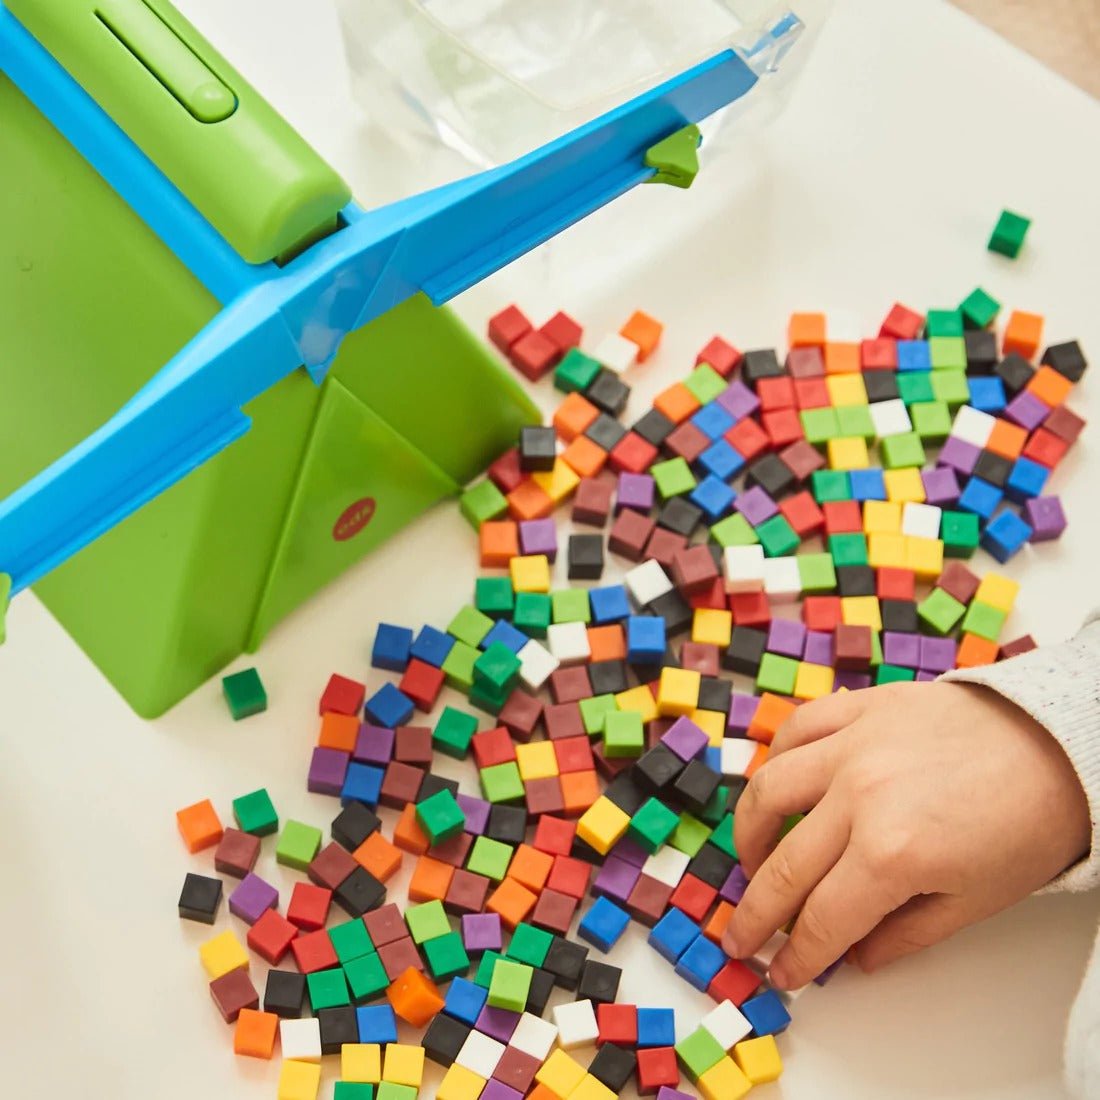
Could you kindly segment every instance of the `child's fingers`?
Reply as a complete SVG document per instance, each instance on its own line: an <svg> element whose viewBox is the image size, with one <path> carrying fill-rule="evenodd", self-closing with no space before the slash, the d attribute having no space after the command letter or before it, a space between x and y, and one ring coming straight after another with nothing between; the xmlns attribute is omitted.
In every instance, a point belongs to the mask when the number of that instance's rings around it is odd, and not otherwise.
<svg viewBox="0 0 1100 1100"><path fill-rule="evenodd" d="M814 889L806 901L787 942L777 955L769 971L770 981L780 989L794 989L806 984L823 971L851 946L861 940L904 900L888 880L877 874L869 863L848 847L837 863Z"/></svg>
<svg viewBox="0 0 1100 1100"><path fill-rule="evenodd" d="M851 724L863 714L867 704L868 691L839 692L801 704L776 733L770 748L769 759L795 748L824 738Z"/></svg>
<svg viewBox="0 0 1100 1100"><path fill-rule="evenodd" d="M738 801L734 818L735 844L739 859L748 875L752 877L762 865L774 846L787 816L811 809L823 798L835 771L836 745L822 742L806 746L799 751L769 760L755 773Z"/></svg>
<svg viewBox="0 0 1100 1100"><path fill-rule="evenodd" d="M855 947L855 960L862 969L868 972L941 941L984 916L963 898L948 894L930 894L913 898L906 904L888 916Z"/></svg>
<svg viewBox="0 0 1100 1100"><path fill-rule="evenodd" d="M849 831L847 812L836 800L825 799L810 816L801 821L781 842L752 879L729 921L723 939L723 948L734 957L745 957L753 954L784 924L797 914L806 899L843 854L848 841Z"/></svg>

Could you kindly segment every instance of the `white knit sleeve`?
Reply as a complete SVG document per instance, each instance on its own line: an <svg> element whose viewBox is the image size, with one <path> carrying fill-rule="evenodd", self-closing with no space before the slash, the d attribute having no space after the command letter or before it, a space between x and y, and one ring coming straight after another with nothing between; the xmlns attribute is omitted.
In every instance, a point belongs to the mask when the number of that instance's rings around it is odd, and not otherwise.
<svg viewBox="0 0 1100 1100"><path fill-rule="evenodd" d="M1100 886L1100 611L1094 613L1075 637L1063 643L1039 648L994 665L948 672L942 679L988 686L1026 711L1058 740L1075 769L1087 796L1092 827L1091 853L1050 883L1043 891L1082 891Z"/></svg>

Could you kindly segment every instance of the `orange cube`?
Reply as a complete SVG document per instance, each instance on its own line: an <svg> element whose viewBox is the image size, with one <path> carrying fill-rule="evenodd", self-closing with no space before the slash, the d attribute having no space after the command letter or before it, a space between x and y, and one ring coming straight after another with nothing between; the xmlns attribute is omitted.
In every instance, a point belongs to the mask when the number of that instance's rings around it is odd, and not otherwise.
<svg viewBox="0 0 1100 1100"><path fill-rule="evenodd" d="M396 1015L415 1027L424 1027L443 1008L444 1000L434 982L422 973L411 967L405 971L388 987L386 995Z"/></svg>
<svg viewBox="0 0 1100 1100"><path fill-rule="evenodd" d="M247 1008L242 1008L239 1014L234 1034L234 1052L239 1055L270 1060L273 1056L280 1018L275 1014Z"/></svg>
<svg viewBox="0 0 1100 1100"><path fill-rule="evenodd" d="M626 656L626 643L623 628L619 623L587 628L587 635L591 653L590 660L596 662L611 660L624 660Z"/></svg>
<svg viewBox="0 0 1100 1100"><path fill-rule="evenodd" d="M1033 359L1041 345L1044 322L1043 315L1018 310L1011 313L1004 332L1002 345L1004 354L1015 352L1027 359Z"/></svg>
<svg viewBox="0 0 1100 1100"><path fill-rule="evenodd" d="M177 824L189 852L194 853L215 845L221 840L224 830L219 818L210 800L204 800L176 812Z"/></svg>
<svg viewBox="0 0 1100 1100"><path fill-rule="evenodd" d="M861 370L861 349L859 343L837 342L829 342L825 344L824 355L826 374L857 373Z"/></svg>
<svg viewBox="0 0 1100 1100"><path fill-rule="evenodd" d="M454 867L427 856L421 856L418 861L408 887L408 896L411 901L422 902L445 899L454 874Z"/></svg>
<svg viewBox="0 0 1100 1100"><path fill-rule="evenodd" d="M581 435L571 441L562 453L561 458L574 472L582 477L594 477L602 470L608 459L608 452L586 436Z"/></svg>
<svg viewBox="0 0 1100 1100"><path fill-rule="evenodd" d="M760 698L760 702L746 733L746 737L769 745L775 734L795 709L796 705L789 700L765 691Z"/></svg>
<svg viewBox="0 0 1100 1100"><path fill-rule="evenodd" d="M636 311L618 333L638 346L638 362L644 362L657 346L660 340L663 330L663 325L653 317L642 311Z"/></svg>
<svg viewBox="0 0 1100 1100"><path fill-rule="evenodd" d="M1005 458L1014 459L1019 456L1027 440L1027 431L1019 426L1001 418L997 418L985 447L989 451Z"/></svg>
<svg viewBox="0 0 1100 1100"><path fill-rule="evenodd" d="M554 503L552 499L538 484L528 477L506 496L510 515L517 521L547 518L553 511Z"/></svg>
<svg viewBox="0 0 1100 1100"><path fill-rule="evenodd" d="M736 908L733 904L723 900L719 904L704 927L703 932L713 942L720 943L724 932Z"/></svg>
<svg viewBox="0 0 1100 1100"><path fill-rule="evenodd" d="M327 711L321 718L321 726L317 742L320 747L341 751L349 754L354 751L360 727L360 722L357 716L346 715Z"/></svg>
<svg viewBox="0 0 1100 1100"><path fill-rule="evenodd" d="M398 848L416 855L421 855L427 851L430 846L430 840L417 819L414 803L407 803L394 826L393 835L394 843Z"/></svg>
<svg viewBox="0 0 1100 1100"><path fill-rule="evenodd" d="M963 633L956 653L956 668L969 668L992 664L996 661L998 653L998 643L970 633Z"/></svg>
<svg viewBox="0 0 1100 1100"><path fill-rule="evenodd" d="M788 325L788 344L789 348L814 347L823 348L826 343L826 316L822 313L791 313Z"/></svg>
<svg viewBox="0 0 1100 1100"><path fill-rule="evenodd" d="M700 403L693 393L682 383L677 382L659 393L654 399L653 406L675 423L680 423L685 420L700 408Z"/></svg>
<svg viewBox="0 0 1100 1100"><path fill-rule="evenodd" d="M749 764L744 771L745 778L750 779L768 759L769 753L769 744L759 744Z"/></svg>
<svg viewBox="0 0 1100 1100"><path fill-rule="evenodd" d="M366 870L380 881L385 882L399 870L403 862L402 852L381 834L377 829L352 853L353 858Z"/></svg>
<svg viewBox="0 0 1100 1100"><path fill-rule="evenodd" d="M568 394L553 415L552 424L560 438L567 443L584 433L599 416L599 409L578 392Z"/></svg>
<svg viewBox="0 0 1100 1100"><path fill-rule="evenodd" d="M1053 368L1046 365L1041 365L1026 387L1026 391L1053 408L1062 405L1073 389L1073 383Z"/></svg>
<svg viewBox="0 0 1100 1100"><path fill-rule="evenodd" d="M567 817L578 817L591 807L601 793L598 777L594 769L559 775L559 781L563 798L563 814Z"/></svg>
<svg viewBox="0 0 1100 1100"><path fill-rule="evenodd" d="M506 877L486 901L486 909L499 915L507 928L513 929L526 918L537 902L537 896L515 879ZM412 896L412 891L410 886L410 899Z"/></svg>
<svg viewBox="0 0 1100 1100"><path fill-rule="evenodd" d="M522 885L535 892L542 891L553 865L553 857L536 849L525 843L518 846L508 868L508 876L514 878Z"/></svg>
<svg viewBox="0 0 1100 1100"><path fill-rule="evenodd" d="M480 526L479 535L480 565L486 568L507 568L512 557L519 556L518 525L512 521L486 521Z"/></svg>

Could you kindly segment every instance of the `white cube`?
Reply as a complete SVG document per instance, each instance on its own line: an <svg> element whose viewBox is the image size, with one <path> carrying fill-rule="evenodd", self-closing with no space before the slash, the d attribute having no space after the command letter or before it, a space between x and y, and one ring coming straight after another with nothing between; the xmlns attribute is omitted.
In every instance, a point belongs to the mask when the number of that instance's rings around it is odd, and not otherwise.
<svg viewBox="0 0 1100 1100"><path fill-rule="evenodd" d="M797 558L792 556L764 559L764 591L771 598L778 601L790 601L796 599L801 593L801 578Z"/></svg>
<svg viewBox="0 0 1100 1100"><path fill-rule="evenodd" d="M596 1042L599 1032L596 1016L591 1000L584 1000L560 1004L552 1010L553 1020L558 1032L558 1040L562 1049L569 1050Z"/></svg>
<svg viewBox="0 0 1100 1100"><path fill-rule="evenodd" d="M775 958L788 941L788 935L782 931L777 931L755 952L749 961L762 973L766 974Z"/></svg>
<svg viewBox="0 0 1100 1100"><path fill-rule="evenodd" d="M690 862L690 856L666 844L655 854L648 856L642 867L643 873L673 888L679 884Z"/></svg>
<svg viewBox="0 0 1100 1100"><path fill-rule="evenodd" d="M987 444L996 422L996 418L985 412L968 405L962 405L956 414L950 435L982 449Z"/></svg>
<svg viewBox="0 0 1100 1100"><path fill-rule="evenodd" d="M747 738L725 738L720 748L722 774L726 776L745 776L746 772L755 756L758 746L757 742Z"/></svg>
<svg viewBox="0 0 1100 1100"><path fill-rule="evenodd" d="M488 1035L472 1029L455 1059L455 1063L486 1079L491 1077L506 1049L502 1043Z"/></svg>
<svg viewBox="0 0 1100 1100"><path fill-rule="evenodd" d="M636 363L639 351L638 345L616 332L603 338L589 354L606 369L620 375Z"/></svg>
<svg viewBox="0 0 1100 1100"><path fill-rule="evenodd" d="M700 1025L728 1052L737 1043L752 1031L752 1026L748 1020L731 1001L725 1000L701 1018Z"/></svg>
<svg viewBox="0 0 1100 1100"><path fill-rule="evenodd" d="M725 548L723 554L723 569L726 591L730 593L748 593L764 591L764 568L765 558L762 545L756 544L745 546L733 546Z"/></svg>
<svg viewBox="0 0 1100 1100"><path fill-rule="evenodd" d="M901 527L902 535L914 536L929 539L939 539L942 513L942 509L936 506L912 502L907 502L903 504Z"/></svg>
<svg viewBox="0 0 1100 1100"><path fill-rule="evenodd" d="M876 436L878 439L911 431L912 426L909 414L904 402L900 399L893 399L885 401L870 403L869 410Z"/></svg>
<svg viewBox="0 0 1100 1100"><path fill-rule="evenodd" d="M561 661L536 640L532 639L525 644L517 655L520 661L519 677L525 685L533 690L538 690L559 666Z"/></svg>
<svg viewBox="0 0 1100 1100"><path fill-rule="evenodd" d="M623 579L632 597L638 605L644 606L672 590L673 584L659 563L652 558L626 572Z"/></svg>
<svg viewBox="0 0 1100 1100"><path fill-rule="evenodd" d="M509 1045L520 1050L541 1062L547 1058L558 1036L558 1031L554 1024L524 1011L509 1041Z"/></svg>
<svg viewBox="0 0 1100 1100"><path fill-rule="evenodd" d="M296 1019L282 1019L279 1024L281 1051L283 1059L315 1062L320 1061L322 1054L319 1022L316 1017Z"/></svg>
<svg viewBox="0 0 1100 1100"><path fill-rule="evenodd" d="M547 642L551 655L563 664L574 664L587 660L591 653L586 626L583 622L554 623L547 628Z"/></svg>

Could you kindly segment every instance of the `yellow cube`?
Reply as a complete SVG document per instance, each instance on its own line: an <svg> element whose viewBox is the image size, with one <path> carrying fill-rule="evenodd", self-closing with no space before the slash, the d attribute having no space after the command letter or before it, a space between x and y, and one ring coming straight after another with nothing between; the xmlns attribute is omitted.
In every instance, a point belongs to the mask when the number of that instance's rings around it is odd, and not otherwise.
<svg viewBox="0 0 1100 1100"><path fill-rule="evenodd" d="M657 702L653 694L646 685L641 685L615 695L615 700L620 711L632 711L640 714L644 724L658 718Z"/></svg>
<svg viewBox="0 0 1100 1100"><path fill-rule="evenodd" d="M702 674L692 670L664 667L661 672L657 696L657 709L660 716L673 717L688 716L697 706Z"/></svg>
<svg viewBox="0 0 1100 1100"><path fill-rule="evenodd" d="M826 375L825 381L830 397L830 401L833 406L850 406L864 404L869 404L866 389L862 375L858 373L843 373L839 374Z"/></svg>
<svg viewBox="0 0 1100 1100"><path fill-rule="evenodd" d="M828 464L831 469L838 470L845 470L864 469L869 467L870 463L866 441L860 437L841 437L828 440L827 445Z"/></svg>
<svg viewBox="0 0 1100 1100"><path fill-rule="evenodd" d="M485 1079L474 1073L470 1070L458 1064L452 1064L444 1076L436 1092L437 1100L478 1100L487 1083Z"/></svg>
<svg viewBox="0 0 1100 1100"><path fill-rule="evenodd" d="M892 534L901 533L902 506L898 503L887 501L868 500L863 503L863 529L865 534L869 535L877 533Z"/></svg>
<svg viewBox="0 0 1100 1100"><path fill-rule="evenodd" d="M898 533L875 532L868 536L868 564L875 568L891 567L907 568L907 537Z"/></svg>
<svg viewBox="0 0 1100 1100"><path fill-rule="evenodd" d="M832 667L804 662L800 662L797 670L794 697L799 699L808 700L817 698L832 693L835 674Z"/></svg>
<svg viewBox="0 0 1100 1100"><path fill-rule="evenodd" d="M906 536L906 546L905 563L904 567L913 571L919 580L935 580L943 570L944 558L944 547L941 539L932 539L915 536Z"/></svg>
<svg viewBox="0 0 1100 1100"><path fill-rule="evenodd" d="M859 596L857 597L841 597L841 614L842 622L846 625L861 625L870 627L873 631L881 631L882 627L881 611L878 599L874 596Z"/></svg>
<svg viewBox="0 0 1100 1100"><path fill-rule="evenodd" d="M349 1082L378 1084L382 1079L381 1044L343 1044L341 1048L341 1079Z"/></svg>
<svg viewBox="0 0 1100 1100"><path fill-rule="evenodd" d="M711 747L720 747L725 734L727 716L720 712L696 709L691 714L689 718L707 734Z"/></svg>
<svg viewBox="0 0 1100 1100"><path fill-rule="evenodd" d="M320 1088L321 1068L319 1064L286 1059L282 1065L278 1085L277 1100L316 1100Z"/></svg>
<svg viewBox="0 0 1100 1100"><path fill-rule="evenodd" d="M768 1035L757 1038L748 1039L736 1044L733 1050L733 1058L743 1073L754 1085L772 1082L779 1078L783 1070L783 1064L774 1036Z"/></svg>
<svg viewBox="0 0 1100 1100"><path fill-rule="evenodd" d="M741 1100L753 1087L752 1083L730 1057L726 1056L700 1076L696 1086L704 1100Z"/></svg>
<svg viewBox="0 0 1100 1100"><path fill-rule="evenodd" d="M580 1083L570 1094L568 1100L614 1100L618 1095L592 1075L586 1074Z"/></svg>
<svg viewBox="0 0 1100 1100"><path fill-rule="evenodd" d="M391 1043L386 1046L382 1076L383 1081L419 1089L423 1079L425 1052L423 1046Z"/></svg>
<svg viewBox="0 0 1100 1100"><path fill-rule="evenodd" d="M989 573L982 578L973 599L1007 613L1012 610L1020 587L1018 583L1004 576L993 573Z"/></svg>
<svg viewBox="0 0 1100 1100"><path fill-rule="evenodd" d="M580 479L579 475L566 463L559 457L555 461L552 471L546 471L536 472L531 475L533 480L553 500L556 505L561 503L575 491Z"/></svg>
<svg viewBox="0 0 1100 1100"><path fill-rule="evenodd" d="M517 744L515 747L516 759L521 778L525 781L555 777L559 774L557 758L552 740Z"/></svg>
<svg viewBox="0 0 1100 1100"><path fill-rule="evenodd" d="M926 499L925 492L919 469L914 467L885 470L883 475L888 501L900 503L910 502L923 503Z"/></svg>
<svg viewBox="0 0 1100 1100"><path fill-rule="evenodd" d="M547 555L526 555L510 558L509 567L513 588L518 592L529 592L548 593L550 589L550 569Z"/></svg>
<svg viewBox="0 0 1100 1100"><path fill-rule="evenodd" d="M544 1085L559 1097L568 1098L579 1085L586 1075L586 1069L562 1049L556 1049L535 1074L535 1081Z"/></svg>
<svg viewBox="0 0 1100 1100"><path fill-rule="evenodd" d="M732 613L726 610L707 608L699 608L694 611L691 639L693 642L718 646L724 649L729 646L732 634Z"/></svg>
<svg viewBox="0 0 1100 1100"><path fill-rule="evenodd" d="M618 842L626 832L630 822L630 817L607 797L601 795L577 821L576 835L602 855L606 854L614 844Z"/></svg>
<svg viewBox="0 0 1100 1100"><path fill-rule="evenodd" d="M231 930L227 930L200 945L199 950L200 960L210 979L214 980L236 969L248 969L250 960L246 950Z"/></svg>

